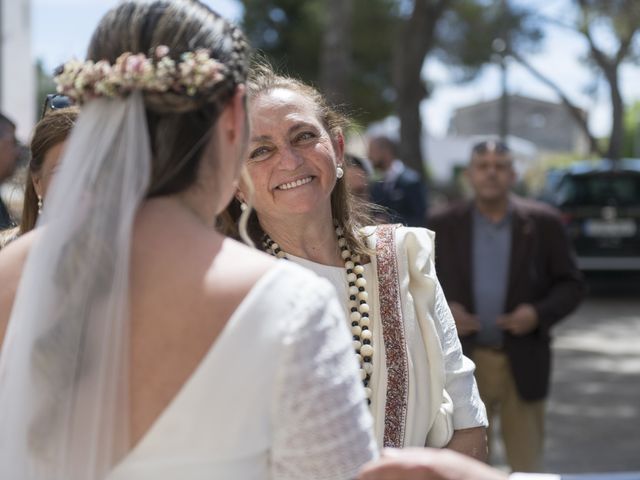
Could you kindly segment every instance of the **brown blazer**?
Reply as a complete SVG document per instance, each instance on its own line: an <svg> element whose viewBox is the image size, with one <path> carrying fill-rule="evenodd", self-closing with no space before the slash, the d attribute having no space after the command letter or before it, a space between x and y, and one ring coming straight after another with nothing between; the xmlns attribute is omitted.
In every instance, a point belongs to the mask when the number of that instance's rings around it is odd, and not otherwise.
<svg viewBox="0 0 640 480"><path fill-rule="evenodd" d="M523 399L532 401L546 398L548 391L551 365L550 338L550 328L575 309L584 296L585 288L582 276L576 266L573 252L557 211L546 205L512 195L511 202L513 207L512 238L508 286L504 311L509 312L522 303L531 303L538 314L539 326L536 330L523 336L515 336L505 331L503 341L504 349L509 358L517 388ZM436 267L438 276L448 301L460 302L470 313L475 311L472 286L472 202L468 201L452 206L430 218L429 228L436 232ZM475 335L461 337L464 352L471 357Z"/></svg>

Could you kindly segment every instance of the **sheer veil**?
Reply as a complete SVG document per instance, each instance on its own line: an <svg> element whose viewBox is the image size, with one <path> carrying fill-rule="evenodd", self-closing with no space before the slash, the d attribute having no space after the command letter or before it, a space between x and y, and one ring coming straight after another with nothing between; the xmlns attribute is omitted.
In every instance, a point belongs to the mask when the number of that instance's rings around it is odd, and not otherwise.
<svg viewBox="0 0 640 480"><path fill-rule="evenodd" d="M145 194L150 175L151 153L142 94L137 92L124 99L95 99L85 105L69 140L60 170L48 196L40 230L30 253L22 276L0 358L0 478L22 480L86 480L103 479L112 467L128 450L128 295L130 251L133 223L136 211Z"/></svg>

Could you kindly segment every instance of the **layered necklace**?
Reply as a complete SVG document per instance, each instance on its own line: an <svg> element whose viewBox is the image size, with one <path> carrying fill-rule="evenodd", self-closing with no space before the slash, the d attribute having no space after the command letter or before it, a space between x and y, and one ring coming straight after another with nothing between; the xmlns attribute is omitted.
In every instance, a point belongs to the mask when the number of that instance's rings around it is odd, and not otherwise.
<svg viewBox="0 0 640 480"><path fill-rule="evenodd" d="M353 337L353 345L360 367L359 372L365 388L365 393L369 406L371 403L372 392L370 385L373 369L372 361L374 352L371 328L370 310L366 288L367 283L364 277L364 268L360 262L360 255L353 255L344 236L344 229L336 224L335 230L338 240L338 245L341 251L341 258L345 261L346 277L348 283L349 313L348 319ZM265 251L278 258L287 259L286 253L266 233L262 241Z"/></svg>

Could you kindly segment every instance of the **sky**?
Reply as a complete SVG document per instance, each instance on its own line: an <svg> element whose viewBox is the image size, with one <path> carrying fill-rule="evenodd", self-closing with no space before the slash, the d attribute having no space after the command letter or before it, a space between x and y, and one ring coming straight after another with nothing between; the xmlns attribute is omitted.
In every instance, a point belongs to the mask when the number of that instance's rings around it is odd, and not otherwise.
<svg viewBox="0 0 640 480"><path fill-rule="evenodd" d="M49 71L70 58L83 58L93 29L103 14L117 4L118 0L32 0L33 57L42 60ZM558 79L570 98L589 113L590 126L597 136L608 135L611 123L607 91L601 90L595 95L585 95L585 88L592 80L592 73L578 61L586 52L586 45L577 35L560 27L547 27L545 42L539 52L528 58L533 65L553 78ZM434 60L425 63L424 72L436 86L433 96L422 104L422 115L428 131L435 136L443 136L446 132L453 109L480 101L493 99L500 95L500 74L497 66L487 66L475 81L462 85L453 85L448 77L446 67ZM521 67L511 62L508 68L508 92L551 101L558 101L555 93L535 79ZM640 66L625 66L621 71L621 83L624 101L629 104L640 100ZM531 6L542 14L564 18L570 16L569 0L514 0L515 3ZM238 20L243 12L237 0L203 0L227 18Z"/></svg>

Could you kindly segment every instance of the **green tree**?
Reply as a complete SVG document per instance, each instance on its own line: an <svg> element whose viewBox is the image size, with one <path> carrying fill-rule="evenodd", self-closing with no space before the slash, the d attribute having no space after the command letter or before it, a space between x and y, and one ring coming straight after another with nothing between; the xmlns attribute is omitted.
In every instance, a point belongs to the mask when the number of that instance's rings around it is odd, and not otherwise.
<svg viewBox="0 0 640 480"><path fill-rule="evenodd" d="M589 139L592 152L615 160L621 157L623 149L625 107L620 88L620 68L625 63L638 63L640 59L640 3L636 0L575 0L576 14L573 23L566 23L563 19L547 18L546 21L573 30L583 38L588 48L585 61L594 71L597 82L601 82L607 88L611 103L612 126L606 148L602 148L601 144L590 131L585 119L578 114L579 110L564 91L561 85L562 79L556 79L544 75L536 69L518 52L509 53L536 77L555 91L574 116Z"/></svg>
<svg viewBox="0 0 640 480"><path fill-rule="evenodd" d="M619 83L619 71L622 64L628 61L638 62L640 51L640 46L637 33L640 29L640 3L636 0L576 0L580 8L580 13L577 24L578 30L585 38L589 46L589 58L605 79L610 95L612 111L612 125L607 152L607 156L612 159L619 159L622 153L624 129L623 125L624 115L624 104ZM613 34L615 46L612 51L608 51L603 42L598 42L595 32L599 25L603 25Z"/></svg>
<svg viewBox="0 0 640 480"><path fill-rule="evenodd" d="M264 54L278 70L297 76L305 81L321 88L330 99L351 106L351 112L357 121L365 123L384 117L393 111L394 97L391 88L391 62L397 22L394 12L397 7L395 0L242 0L244 8L243 27L255 49Z"/></svg>
<svg viewBox="0 0 640 480"><path fill-rule="evenodd" d="M422 75L424 60L432 55L440 58L451 69L452 81L465 82L472 80L481 71L482 67L494 60L496 39L519 51L530 51L537 46L542 37L542 32L528 10L521 8L509 8L505 0L488 4L480 0L413 0L411 11L404 20L397 52L396 84L398 93L397 109L401 127L401 156L406 163L420 172L424 172L421 145L422 124L419 110L421 101L431 96L432 85Z"/></svg>
<svg viewBox="0 0 640 480"><path fill-rule="evenodd" d="M363 124L382 118L395 111L401 122L400 154L407 164L421 173L425 172L421 149L422 122L420 115L420 103L430 95L433 85L423 77L423 63L429 55L438 55L451 68L453 82L471 81L485 64L491 62L495 53L493 47L497 32L520 50L537 42L541 35L539 29L531 25L529 13L525 10L503 8L503 2L492 2L488 6L486 0L341 0L243 0L245 14L243 26L255 48L262 52L281 70L285 69L308 82L322 87L329 98L352 107L352 115Z"/></svg>

